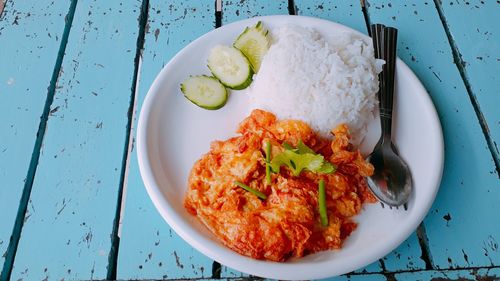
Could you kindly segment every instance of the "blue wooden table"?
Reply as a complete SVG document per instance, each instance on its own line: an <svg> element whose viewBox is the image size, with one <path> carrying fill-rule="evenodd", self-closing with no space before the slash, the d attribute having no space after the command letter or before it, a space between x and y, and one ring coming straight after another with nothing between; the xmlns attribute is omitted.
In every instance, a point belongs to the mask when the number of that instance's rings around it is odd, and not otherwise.
<svg viewBox="0 0 500 281"><path fill-rule="evenodd" d="M400 28L398 54L419 77L430 94L441 119L445 140L445 167L439 194L429 213L416 232L392 253L363 269L332 279L340 280L500 280L500 182L499 178L500 102L500 2L493 0L427 0L389 1L321 0L233 0L225 1L185 0L181 1L141 0L118 1L74 0L48 1L0 0L0 280L177 279L230 279L253 278L212 261L189 246L173 232L156 211L146 192L140 177L134 145L137 116L147 91L156 75L175 53L199 36L221 25L258 15L294 14L318 17L338 22L366 33L366 24L380 22Z"/></svg>

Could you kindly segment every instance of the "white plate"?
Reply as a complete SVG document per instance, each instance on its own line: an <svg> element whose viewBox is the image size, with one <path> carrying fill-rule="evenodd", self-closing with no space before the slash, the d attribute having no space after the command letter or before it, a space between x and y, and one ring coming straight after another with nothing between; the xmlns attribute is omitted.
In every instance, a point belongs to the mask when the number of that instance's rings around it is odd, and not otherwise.
<svg viewBox="0 0 500 281"><path fill-rule="evenodd" d="M287 24L294 24L313 28L325 35L343 32L358 32L336 23L314 18L298 16L268 16L239 21L214 30L194 41L178 53L161 71L149 90L140 115L137 137L137 149L140 171L149 195L162 216L177 233L192 246L207 256L225 265L243 272L268 278L285 279L317 279L343 274L363 267L386 255L406 239L417 227L428 211L438 190L443 167L443 138L439 119L431 100L419 80L401 60L397 60L395 110L393 126L394 139L402 156L408 163L414 178L414 188L407 211L390 209L379 204L367 205L356 219L359 223L358 229L348 238L343 248L337 251L326 251L283 263L255 260L241 255L225 247L194 217L187 213L183 206L183 198L186 190L189 171L196 160L209 150L210 142L217 139L221 140L233 136L239 122L249 113L247 99L243 93L232 93L225 107L217 111L208 111L195 106L184 98L179 89L179 85L188 75L208 73L205 62L209 51L215 44L230 44L242 30L260 20L271 29ZM368 141L362 146L365 151L371 147L379 132L378 120L369 126Z"/></svg>

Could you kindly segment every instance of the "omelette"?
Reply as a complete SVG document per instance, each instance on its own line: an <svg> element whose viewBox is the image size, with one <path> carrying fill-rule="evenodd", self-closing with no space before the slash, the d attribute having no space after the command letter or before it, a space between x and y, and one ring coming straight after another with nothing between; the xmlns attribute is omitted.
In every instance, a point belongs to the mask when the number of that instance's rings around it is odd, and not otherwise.
<svg viewBox="0 0 500 281"><path fill-rule="evenodd" d="M224 245L241 254L252 258L282 262L293 257L298 257L324 250L340 249L344 241L356 229L357 223L352 218L361 212L363 204L377 201L366 185L365 177L372 175L374 169L372 165L365 161L359 151L349 142L350 136L347 125L342 124L332 130L333 140L327 140L319 136L305 123L299 120L278 120L274 114L257 109L241 122L237 131L238 135L227 140L212 142L209 152L202 156L193 166L188 179L188 188L185 198L184 205L188 212L198 218ZM270 146L270 159L275 158L288 147L297 147L302 143L334 167L334 171L323 173L305 169L297 173L286 167L282 167L266 176L266 165L270 164L266 157L266 144ZM318 184L321 180L324 184L327 224L322 223L320 216ZM235 183L242 183L255 192L250 192ZM256 192L263 195L257 197Z"/></svg>

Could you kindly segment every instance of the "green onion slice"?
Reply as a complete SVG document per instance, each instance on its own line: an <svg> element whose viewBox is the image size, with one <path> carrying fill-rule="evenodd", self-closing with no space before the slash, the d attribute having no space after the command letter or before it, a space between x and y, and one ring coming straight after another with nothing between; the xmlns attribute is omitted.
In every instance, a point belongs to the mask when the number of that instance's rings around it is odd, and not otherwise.
<svg viewBox="0 0 500 281"><path fill-rule="evenodd" d="M326 205L326 200L325 183L323 179L322 178L319 182L319 201L318 199L319 205L319 211L321 223L324 226L328 226L328 217Z"/></svg>
<svg viewBox="0 0 500 281"><path fill-rule="evenodd" d="M265 158L266 164L265 168L266 172L266 180L267 184L271 184L271 169L270 165L271 147L269 139L265 144Z"/></svg>
<svg viewBox="0 0 500 281"><path fill-rule="evenodd" d="M267 199L267 196L263 193L255 189L254 189L243 183L238 181L235 181L234 184L242 188L251 193L264 200Z"/></svg>

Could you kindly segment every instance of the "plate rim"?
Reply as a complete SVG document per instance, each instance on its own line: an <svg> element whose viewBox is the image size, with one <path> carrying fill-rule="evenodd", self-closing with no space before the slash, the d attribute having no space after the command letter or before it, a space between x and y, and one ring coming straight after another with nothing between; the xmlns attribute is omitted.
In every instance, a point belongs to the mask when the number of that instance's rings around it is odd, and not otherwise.
<svg viewBox="0 0 500 281"><path fill-rule="evenodd" d="M136 140L137 144L136 150L140 173L147 192L155 207L162 217L179 236L195 249L208 257L230 267L243 272L268 278L283 279L318 279L331 277L349 272L370 264L375 261L387 255L408 238L423 220L429 211L435 199L440 186L444 165L444 141L441 123L437 111L429 94L422 83L409 67L398 57L396 66L404 69L402 70L409 75L411 80L415 81L419 91L427 93L422 97L430 110L430 118L434 120L439 134L436 136L438 140L437 147L440 152L436 157L439 161L438 170L433 175L435 186L423 210L418 213L414 225L400 232L397 241L385 246L382 254L372 255L357 262L346 265L342 271L332 267L324 267L324 271L304 272L299 273L283 270L290 266L298 266L293 263L279 263L252 259L234 252L220 244L221 252L213 251L210 247L203 243L206 238L199 233L193 232L185 228L189 225L179 216L168 202L157 184L150 164L148 152L147 129L154 98L159 92L161 82L165 77L171 66L189 50L191 46L207 37L211 36L235 25L251 24L259 20L266 21L275 21L301 18L306 21L312 21L332 25L342 30L349 31L367 38L365 34L346 26L332 21L314 17L293 15L274 15L256 17L233 22L208 32L194 40L175 54L156 76L146 95L139 115ZM240 264L240 262L252 262L255 270L249 270ZM274 270L266 269L270 263L274 265ZM223 257L228 254L237 259Z"/></svg>

